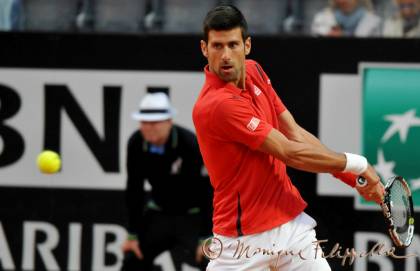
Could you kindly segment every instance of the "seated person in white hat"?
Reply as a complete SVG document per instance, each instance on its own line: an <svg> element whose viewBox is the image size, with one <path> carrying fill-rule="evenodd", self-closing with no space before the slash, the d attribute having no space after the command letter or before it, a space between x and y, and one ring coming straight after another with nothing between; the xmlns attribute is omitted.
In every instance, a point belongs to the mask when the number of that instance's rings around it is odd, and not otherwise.
<svg viewBox="0 0 420 271"><path fill-rule="evenodd" d="M126 198L128 214L128 227L129 235L122 248L125 253L125 257L122 270L152 270L154 258L164 251L179 247L178 251L186 254L179 257L185 258L187 263L199 266L200 261L205 266L199 238L204 238L211 234L211 190L208 178L202 176L203 163L195 135L190 131L177 125L173 124L174 109L171 105L168 96L163 93L149 93L141 100L139 111L132 114L133 119L139 122L139 130L135 131L129 139L127 147L127 177ZM144 185L146 178L152 189L149 195L145 193Z"/></svg>

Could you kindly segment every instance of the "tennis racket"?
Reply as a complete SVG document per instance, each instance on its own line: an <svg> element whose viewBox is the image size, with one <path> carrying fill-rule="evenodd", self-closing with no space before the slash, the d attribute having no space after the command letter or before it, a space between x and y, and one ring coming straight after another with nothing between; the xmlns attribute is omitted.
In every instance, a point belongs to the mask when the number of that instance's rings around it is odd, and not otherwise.
<svg viewBox="0 0 420 271"><path fill-rule="evenodd" d="M402 176L394 176L388 180L385 186L385 196L381 206L386 223L388 228L389 234L395 245L400 248L408 247L412 241L414 233L414 212L412 198L410 188ZM359 177L357 181L362 184L366 182L365 178Z"/></svg>

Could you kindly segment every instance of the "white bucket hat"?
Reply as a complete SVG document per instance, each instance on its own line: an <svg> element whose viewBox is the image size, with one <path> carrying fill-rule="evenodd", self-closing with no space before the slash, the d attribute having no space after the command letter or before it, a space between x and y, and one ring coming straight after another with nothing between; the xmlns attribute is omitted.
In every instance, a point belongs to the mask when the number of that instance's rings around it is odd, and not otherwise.
<svg viewBox="0 0 420 271"><path fill-rule="evenodd" d="M149 93L145 95L139 104L139 112L132 112L132 118L137 121L162 121L172 119L175 114L175 109L171 105L168 97L165 93L159 92L154 93Z"/></svg>

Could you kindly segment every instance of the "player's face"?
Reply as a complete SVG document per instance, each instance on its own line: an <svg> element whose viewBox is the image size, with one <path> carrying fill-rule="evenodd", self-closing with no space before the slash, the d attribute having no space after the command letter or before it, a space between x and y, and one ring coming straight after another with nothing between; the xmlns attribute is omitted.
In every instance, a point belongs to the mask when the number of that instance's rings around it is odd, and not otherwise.
<svg viewBox="0 0 420 271"><path fill-rule="evenodd" d="M416 17L417 15L420 11L420 1L418 0L397 0L400 11L401 16L406 19L410 19Z"/></svg>
<svg viewBox="0 0 420 271"><path fill-rule="evenodd" d="M208 34L208 42L201 41L201 47L203 54L208 60L210 71L216 74L221 79L226 82L231 82L238 86L240 80L244 78L245 70L244 66L245 64L245 56L249 54L251 47L251 41L249 37L244 41L242 37L241 28L239 27L229 30L224 30L218 31L214 30L210 30Z"/></svg>
<svg viewBox="0 0 420 271"><path fill-rule="evenodd" d="M144 121L140 122L140 130L142 134L144 139L148 142L155 145L161 145L165 144L168 138L172 125L172 121L170 120L167 120L163 121L152 121L154 122Z"/></svg>
<svg viewBox="0 0 420 271"><path fill-rule="evenodd" d="M358 5L358 0L335 0L335 6L343 12L346 13L351 13Z"/></svg>

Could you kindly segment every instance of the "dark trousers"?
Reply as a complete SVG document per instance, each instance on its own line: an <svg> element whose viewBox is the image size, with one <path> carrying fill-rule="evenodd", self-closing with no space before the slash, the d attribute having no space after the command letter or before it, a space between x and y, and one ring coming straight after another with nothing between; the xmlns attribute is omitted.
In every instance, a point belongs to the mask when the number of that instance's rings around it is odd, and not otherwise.
<svg viewBox="0 0 420 271"><path fill-rule="evenodd" d="M126 253L124 258L122 271L153 271L153 259L165 250L170 250L175 264L176 270L180 270L181 263L184 262L201 269L205 270L206 262L199 266L195 261L195 255L199 240L200 216L196 214L192 215L176 215L161 213L163 212L148 210L145 216L145 230L141 232L139 240L144 259L140 260L132 253Z"/></svg>

